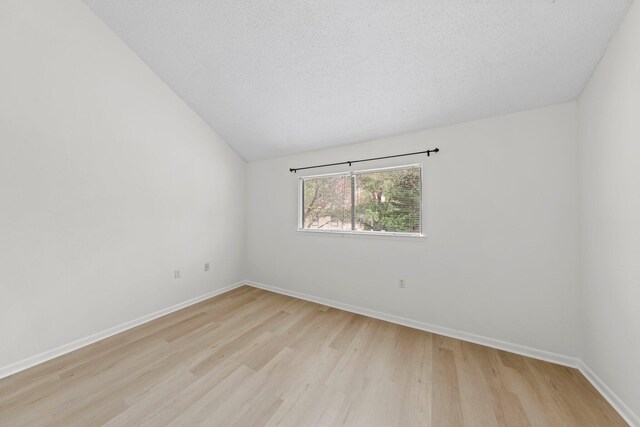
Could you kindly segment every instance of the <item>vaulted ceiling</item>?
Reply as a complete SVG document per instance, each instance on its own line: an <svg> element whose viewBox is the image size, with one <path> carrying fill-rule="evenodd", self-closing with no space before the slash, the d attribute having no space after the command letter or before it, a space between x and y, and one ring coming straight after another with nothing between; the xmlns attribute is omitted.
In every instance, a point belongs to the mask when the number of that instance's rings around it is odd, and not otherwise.
<svg viewBox="0 0 640 427"><path fill-rule="evenodd" d="M247 160L253 160L349 143L529 109L577 99L631 4L629 0L210 0L84 0L178 95Z"/></svg>

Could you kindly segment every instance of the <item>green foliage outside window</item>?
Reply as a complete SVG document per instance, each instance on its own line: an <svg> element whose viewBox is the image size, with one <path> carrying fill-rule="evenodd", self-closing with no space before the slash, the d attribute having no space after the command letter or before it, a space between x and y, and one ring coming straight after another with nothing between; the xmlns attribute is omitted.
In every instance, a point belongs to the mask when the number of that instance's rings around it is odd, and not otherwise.
<svg viewBox="0 0 640 427"><path fill-rule="evenodd" d="M303 179L303 228L326 230L346 230L411 233L421 233L421 167L403 168L309 178Z"/></svg>

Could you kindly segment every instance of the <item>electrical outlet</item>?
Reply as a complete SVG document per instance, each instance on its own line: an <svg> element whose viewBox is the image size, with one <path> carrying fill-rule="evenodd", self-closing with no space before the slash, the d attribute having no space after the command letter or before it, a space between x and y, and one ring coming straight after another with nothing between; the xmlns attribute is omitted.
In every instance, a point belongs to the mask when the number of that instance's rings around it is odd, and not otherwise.
<svg viewBox="0 0 640 427"><path fill-rule="evenodd" d="M182 278L181 271L179 270L174 270L174 279L178 279Z"/></svg>
<svg viewBox="0 0 640 427"><path fill-rule="evenodd" d="M405 287L405 283L403 279L400 279L399 282L399 288L400 288L404 289Z"/></svg>
<svg viewBox="0 0 640 427"><path fill-rule="evenodd" d="M210 263L205 263L204 266L204 270L205 272L210 270Z"/></svg>

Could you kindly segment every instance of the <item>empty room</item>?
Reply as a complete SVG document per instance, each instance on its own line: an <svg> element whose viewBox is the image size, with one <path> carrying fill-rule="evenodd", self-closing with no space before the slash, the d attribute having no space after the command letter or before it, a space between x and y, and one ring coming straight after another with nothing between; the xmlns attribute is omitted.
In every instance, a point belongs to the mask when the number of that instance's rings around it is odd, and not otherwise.
<svg viewBox="0 0 640 427"><path fill-rule="evenodd" d="M435 426L640 426L640 0L183 0L0 0L0 426Z"/></svg>

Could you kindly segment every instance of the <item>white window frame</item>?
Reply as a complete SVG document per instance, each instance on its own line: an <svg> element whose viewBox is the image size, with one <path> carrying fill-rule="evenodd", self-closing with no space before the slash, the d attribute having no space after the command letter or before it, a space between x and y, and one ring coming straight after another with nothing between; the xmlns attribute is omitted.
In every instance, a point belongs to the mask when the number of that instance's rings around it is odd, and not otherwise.
<svg viewBox="0 0 640 427"><path fill-rule="evenodd" d="M298 179L298 203L297 212L298 224L297 231L305 233L348 235L373 236L390 236L420 238L424 237L424 190L423 167L422 163L413 164L380 168L358 170L343 172L323 174L303 176ZM304 214L303 199L303 183L305 179L321 178L333 176L347 176L352 177L357 175L384 171L404 169L410 168L418 168L420 172L420 197L420 219L421 233L397 232L374 231L354 230L334 230L312 229L304 228L303 218Z"/></svg>

